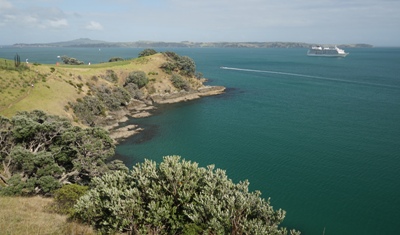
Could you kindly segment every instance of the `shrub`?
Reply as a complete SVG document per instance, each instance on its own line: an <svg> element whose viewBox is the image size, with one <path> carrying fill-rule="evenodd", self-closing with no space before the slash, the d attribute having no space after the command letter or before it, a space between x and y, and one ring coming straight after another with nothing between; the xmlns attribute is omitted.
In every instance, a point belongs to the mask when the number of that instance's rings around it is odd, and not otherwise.
<svg viewBox="0 0 400 235"><path fill-rule="evenodd" d="M130 73L127 79L126 78L125 86L130 83L132 83L136 84L139 88L139 89L145 86L149 81L145 72L141 71L134 71Z"/></svg>
<svg viewBox="0 0 400 235"><path fill-rule="evenodd" d="M215 169L213 165L204 168L198 167L197 163L181 160L179 156L164 157L164 161L158 165L153 161L146 160L142 163L137 164L130 172L119 171L108 173L101 177L93 179L93 188L78 200L75 206L77 217L86 222L92 223L101 233L106 234L128 231L132 234L270 234L287 234L287 229L278 227L285 217L285 213L282 209L274 210L270 204L269 200L263 200L259 191L249 192L249 182L245 181L237 184L233 183L222 169ZM293 230L291 234L298 234Z"/></svg>
<svg viewBox="0 0 400 235"><path fill-rule="evenodd" d="M175 87L179 89L183 89L187 91L190 89L190 88L187 82L180 76L176 74L173 74L170 80L171 80L171 81L174 86Z"/></svg>
<svg viewBox="0 0 400 235"><path fill-rule="evenodd" d="M116 73L112 70L107 70L106 73L106 75L102 77L106 80L111 82L115 82L114 83L118 81L118 77Z"/></svg>
<svg viewBox="0 0 400 235"><path fill-rule="evenodd" d="M139 89L137 85L133 83L130 83L125 86L124 87L125 90L129 93L132 98L142 100L140 99L144 99L144 95L142 91Z"/></svg>
<svg viewBox="0 0 400 235"><path fill-rule="evenodd" d="M203 73L199 72L198 71L195 75L196 78L199 79L203 78Z"/></svg>
<svg viewBox="0 0 400 235"><path fill-rule="evenodd" d="M53 208L55 212L63 214L73 215L74 209L73 207L76 202L81 196L85 194L88 189L88 187L75 184L67 184L69 185L65 185L61 188L55 191L54 196L54 203Z"/></svg>
<svg viewBox="0 0 400 235"><path fill-rule="evenodd" d="M160 67L165 72L168 74L172 74L173 71L178 71L178 67L176 63L168 62L163 63Z"/></svg>

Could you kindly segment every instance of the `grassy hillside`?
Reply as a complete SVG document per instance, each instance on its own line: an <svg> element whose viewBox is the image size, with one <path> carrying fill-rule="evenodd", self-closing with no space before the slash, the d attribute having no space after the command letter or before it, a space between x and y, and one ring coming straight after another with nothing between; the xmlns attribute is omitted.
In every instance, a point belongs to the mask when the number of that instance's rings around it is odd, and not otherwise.
<svg viewBox="0 0 400 235"><path fill-rule="evenodd" d="M48 209L54 200L50 198L34 197L27 198L25 197L0 197L0 234L16 234L20 235L37 234L51 234L55 235L60 234L84 234L88 235L92 234L96 234L91 227L68 221L67 216L51 213Z"/></svg>
<svg viewBox="0 0 400 235"><path fill-rule="evenodd" d="M73 103L78 99L91 94L90 90L90 86L103 84L111 87L116 86L122 86L129 73L133 71L142 71L146 73L150 81L145 87L141 89L144 94L162 94L166 92L176 92L177 90L172 84L170 80L171 75L164 72L160 66L167 61L167 57L160 53L154 55L130 60L88 65L66 65L26 64L22 63L19 69L15 70L14 61L0 60L0 115L10 117L14 115L17 111L24 110L28 111L37 109L42 110L48 113L67 117L74 121L74 115L71 109L68 108L69 103ZM194 78L186 78L193 88L197 88L202 86L202 81ZM110 77L110 73L115 75Z"/></svg>

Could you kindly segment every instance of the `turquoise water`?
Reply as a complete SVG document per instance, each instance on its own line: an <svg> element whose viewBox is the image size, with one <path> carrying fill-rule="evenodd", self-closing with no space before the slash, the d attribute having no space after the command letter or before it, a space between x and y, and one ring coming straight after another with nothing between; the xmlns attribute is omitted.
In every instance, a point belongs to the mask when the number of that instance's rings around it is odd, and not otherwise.
<svg viewBox="0 0 400 235"><path fill-rule="evenodd" d="M226 170L229 177L236 181L248 179L252 190L260 190L266 198L271 197L271 204L276 208L282 208L288 212L283 225L301 230L303 234L328 234L397 234L400 229L399 217L400 202L400 48L346 49L351 54L345 58L324 58L306 57L306 49L190 49L170 49L181 55L188 55L196 61L197 69L207 77L210 85L222 85L228 87L225 94L182 103L160 106L153 116L141 119L132 119L127 122L141 125L146 130L122 143L117 148L117 156L129 166L148 158L161 162L162 156L176 154L205 166L211 164ZM76 55L66 54L81 59L85 56L93 63L107 60L115 55L126 58L135 57L141 49L116 49L100 50L107 59L99 58L97 49L79 49ZM55 56L58 52L42 48L43 61L46 56ZM233 69L220 69L222 65Z"/></svg>

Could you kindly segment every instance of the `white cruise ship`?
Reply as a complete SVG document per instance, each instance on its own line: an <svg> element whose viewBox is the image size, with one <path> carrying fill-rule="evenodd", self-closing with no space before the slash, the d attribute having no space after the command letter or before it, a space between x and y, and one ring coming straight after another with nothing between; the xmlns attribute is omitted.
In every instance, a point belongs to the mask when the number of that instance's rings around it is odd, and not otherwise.
<svg viewBox="0 0 400 235"><path fill-rule="evenodd" d="M313 47L310 48L307 53L308 56L312 56L331 57L344 57L348 55L350 53L346 53L344 50L337 47L336 46L332 47L313 46Z"/></svg>

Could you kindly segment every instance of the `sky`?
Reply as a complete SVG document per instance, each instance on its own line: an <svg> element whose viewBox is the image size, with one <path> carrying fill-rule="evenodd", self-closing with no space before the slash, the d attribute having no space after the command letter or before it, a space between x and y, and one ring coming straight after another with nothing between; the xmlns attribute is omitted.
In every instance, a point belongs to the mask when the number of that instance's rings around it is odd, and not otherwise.
<svg viewBox="0 0 400 235"><path fill-rule="evenodd" d="M371 44L375 46L400 46L400 0L197 0L61 0L0 0L0 45L11 45L15 43L43 43L67 41L82 38L112 42L156 41L173 42L189 41L196 42L297 42L327 44L340 44L363 43Z"/></svg>

